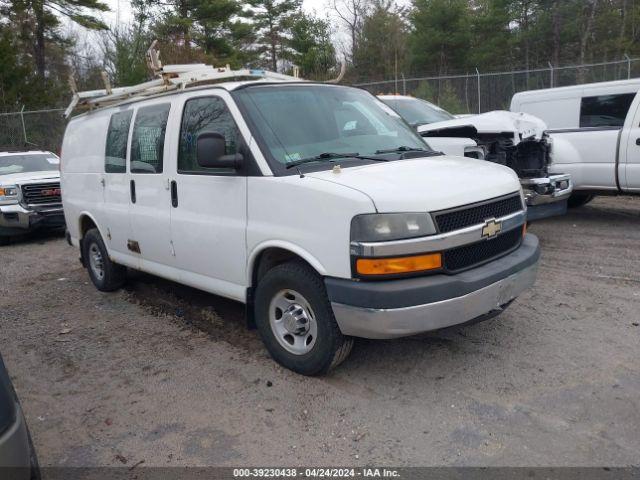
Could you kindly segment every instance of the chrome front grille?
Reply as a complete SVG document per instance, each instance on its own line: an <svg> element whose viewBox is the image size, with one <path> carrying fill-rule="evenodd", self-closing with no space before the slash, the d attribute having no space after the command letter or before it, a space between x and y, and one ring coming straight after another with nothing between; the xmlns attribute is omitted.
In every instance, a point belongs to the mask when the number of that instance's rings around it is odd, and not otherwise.
<svg viewBox="0 0 640 480"><path fill-rule="evenodd" d="M446 233L482 223L489 219L503 217L519 211L523 210L523 205L519 192L508 196L483 202L438 212L433 214L439 233Z"/></svg>
<svg viewBox="0 0 640 480"><path fill-rule="evenodd" d="M28 205L60 204L62 200L61 199L60 182L46 182L48 183L27 184L21 186L23 202Z"/></svg>

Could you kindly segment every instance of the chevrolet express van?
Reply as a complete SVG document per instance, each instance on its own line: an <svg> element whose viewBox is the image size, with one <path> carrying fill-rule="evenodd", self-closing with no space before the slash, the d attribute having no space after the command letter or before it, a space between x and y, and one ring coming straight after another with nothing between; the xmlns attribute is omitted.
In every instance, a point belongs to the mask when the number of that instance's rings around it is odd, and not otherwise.
<svg viewBox="0 0 640 480"><path fill-rule="evenodd" d="M428 148L419 136L392 110L366 91L350 87L290 80L250 80L185 87L180 78L172 77L181 87L151 94L123 95L123 100L113 101L115 93L84 102L92 109L71 119L62 146L62 181L63 203L71 243L78 248L93 284L101 291L114 291L125 282L126 268L140 270L245 303L249 324L256 327L270 355L283 366L306 375L323 374L346 358L356 337L379 339L405 336L490 317L500 312L535 281L539 250L537 237L526 233L526 209L517 175L507 167L473 159L443 155Z"/></svg>

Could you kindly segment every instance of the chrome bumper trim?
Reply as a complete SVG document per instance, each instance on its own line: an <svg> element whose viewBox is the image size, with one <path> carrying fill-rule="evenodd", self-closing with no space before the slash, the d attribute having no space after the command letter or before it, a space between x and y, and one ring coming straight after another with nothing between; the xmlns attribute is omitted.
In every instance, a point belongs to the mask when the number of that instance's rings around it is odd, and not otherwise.
<svg viewBox="0 0 640 480"><path fill-rule="evenodd" d="M333 311L337 322L344 335L376 339L386 339L412 335L464 323L498 310L534 284L537 273L537 263L497 282L465 295L432 303L394 309L372 309L341 304L332 302Z"/></svg>
<svg viewBox="0 0 640 480"><path fill-rule="evenodd" d="M527 205L532 206L562 201L567 199L571 194L573 189L573 185L570 174L557 174L542 178L521 179L521 184L523 188ZM548 193L539 193L537 189L542 188L548 190ZM561 185L563 182L567 182L567 186L563 189Z"/></svg>
<svg viewBox="0 0 640 480"><path fill-rule="evenodd" d="M367 257L379 257L405 255L442 251L461 246L474 243L483 240L482 231L486 224L482 223L443 234L402 240L383 242L352 242L350 250L352 255ZM495 219L499 224L501 221L503 233L522 226L527 218L525 210Z"/></svg>

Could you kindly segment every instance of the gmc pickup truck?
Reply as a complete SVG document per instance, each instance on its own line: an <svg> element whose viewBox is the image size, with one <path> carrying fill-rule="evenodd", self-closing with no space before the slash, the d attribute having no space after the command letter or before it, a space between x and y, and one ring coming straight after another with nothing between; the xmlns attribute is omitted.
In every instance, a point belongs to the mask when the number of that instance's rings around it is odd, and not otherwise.
<svg viewBox="0 0 640 480"><path fill-rule="evenodd" d="M60 184L59 159L54 153L43 151L0 151L0 245L8 243L11 237L21 235L41 228L63 228L65 224L61 198Z"/></svg>
<svg viewBox="0 0 640 480"><path fill-rule="evenodd" d="M566 213L567 202L572 190L571 177L564 172L549 172L551 146L545 133L547 127L544 121L532 115L502 111L494 111L476 115L454 116L439 107L424 100L412 97L397 95L384 95L378 97L402 116L424 139L432 148L448 155L455 155L481 159L507 166L514 170L520 179L528 207L528 220L536 220Z"/></svg>
<svg viewBox="0 0 640 480"><path fill-rule="evenodd" d="M517 93L512 100L511 109L531 113L541 117L549 124L548 137L553 146L549 171L570 173L574 184L574 191L569 200L569 206L581 206L598 194L640 194L640 93L640 78L622 81L606 82Z"/></svg>

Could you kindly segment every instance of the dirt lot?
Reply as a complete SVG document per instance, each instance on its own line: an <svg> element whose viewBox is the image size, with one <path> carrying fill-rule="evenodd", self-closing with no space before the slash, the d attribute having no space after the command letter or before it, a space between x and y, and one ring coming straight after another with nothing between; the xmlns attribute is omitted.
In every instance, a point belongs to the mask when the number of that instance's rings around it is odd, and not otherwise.
<svg viewBox="0 0 640 480"><path fill-rule="evenodd" d="M412 338L390 341L358 341L349 360L325 378L305 378L279 368L266 354L255 331L244 330L241 305L151 277L136 274L125 291L105 295L95 290L77 259L77 252L58 236L41 236L0 249L0 348L22 400L42 465L132 465L143 460L145 465L436 465L638 465L640 442L640 198L601 198L567 216L531 225L530 231L540 236L543 252L537 285L517 300L504 315L488 322Z"/></svg>

